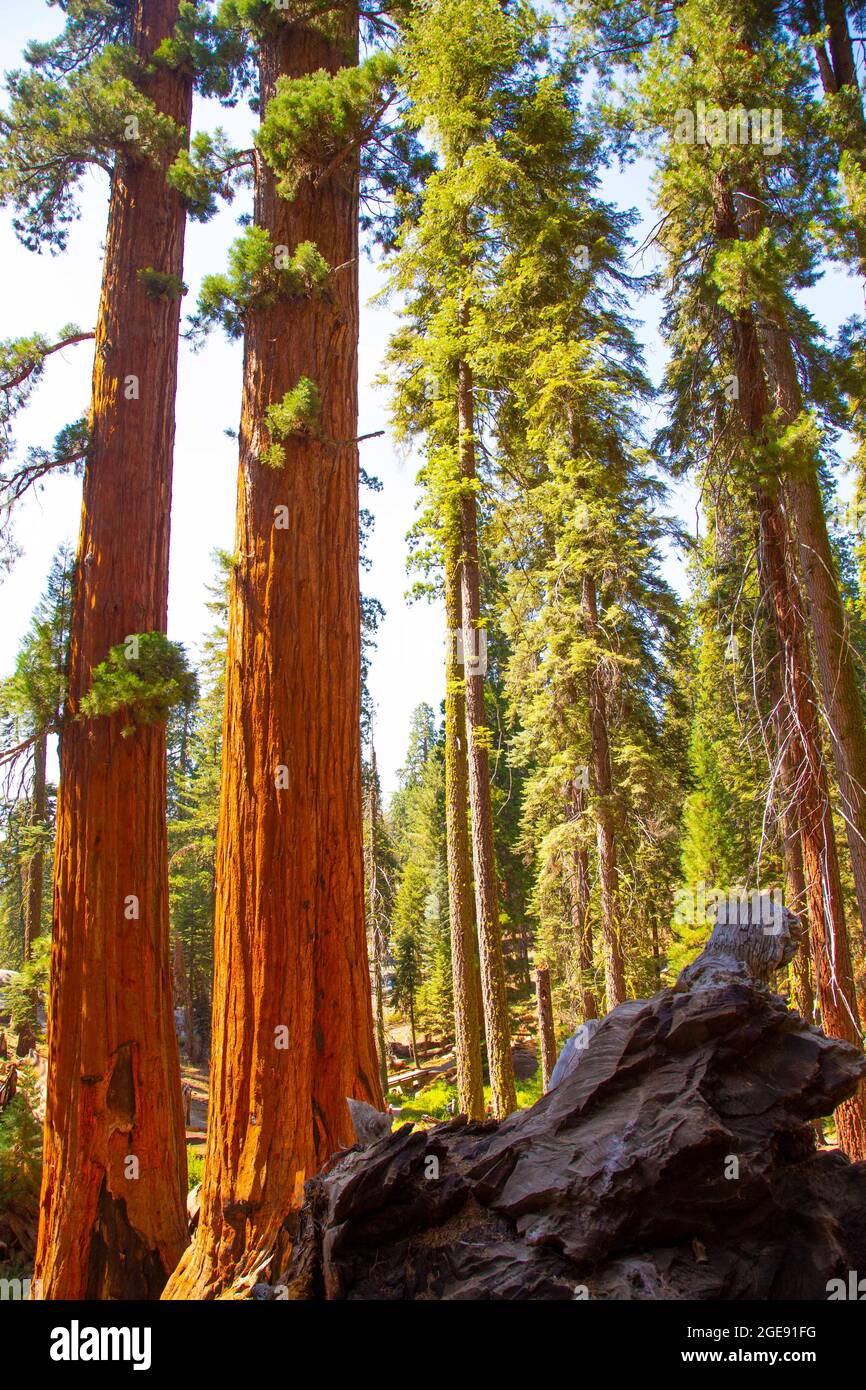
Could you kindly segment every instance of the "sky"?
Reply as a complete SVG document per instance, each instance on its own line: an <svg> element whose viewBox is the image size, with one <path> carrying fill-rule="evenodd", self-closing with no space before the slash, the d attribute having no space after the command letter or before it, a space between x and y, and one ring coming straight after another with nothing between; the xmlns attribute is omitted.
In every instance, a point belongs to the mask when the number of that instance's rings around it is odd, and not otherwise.
<svg viewBox="0 0 866 1390"><path fill-rule="evenodd" d="M381 268L364 259L361 265L359 436L383 429L386 435L360 444L362 467L383 482L381 493L362 493L361 501L376 517L368 552L373 566L362 575L363 590L386 608L370 672L377 758L385 796L394 791L405 754L412 710L424 700L437 709L444 695L444 613L439 603L407 603L406 534L415 518L417 460L403 456L388 435L388 391L373 387L395 319L392 309L368 303L383 282ZM237 429L240 410L241 346L214 334L197 354L184 342L180 350L171 542L168 633L195 657L212 619L205 609L215 547L233 550L237 444L224 431ZM59 256L29 252L15 239L10 212L0 208L0 266L2 270L2 339L41 331L51 340L65 323L93 328L98 303L108 195L107 179L97 172L86 174L80 197L81 218L72 226L68 249ZM78 478L57 476L28 496L17 517L16 540L23 553L9 576L0 579L0 675L8 674L58 546L65 542L74 548L78 533L81 487ZM28 411L15 423L19 448L50 444L60 428L87 413L93 348L86 343L53 356ZM188 223L184 279L189 288L183 313L192 312L202 275L225 268L227 248L238 233L237 216L247 207L241 199L206 224ZM62 14L39 0L5 0L0 39L0 72L16 67L27 40L50 38L59 29ZM863 303L854 282L838 272L809 293L809 307L831 329ZM606 175L602 193L621 207L637 207L645 220L637 242L651 225L648 168L641 165ZM255 120L244 106L230 111L198 99L193 129L220 124L240 143L247 144ZM635 307L652 378L659 381L664 358L657 333L659 303L650 297ZM669 510L694 534L697 498L690 485L680 485L671 492ZM686 584L682 557L671 552L664 563L667 579L682 590Z"/></svg>

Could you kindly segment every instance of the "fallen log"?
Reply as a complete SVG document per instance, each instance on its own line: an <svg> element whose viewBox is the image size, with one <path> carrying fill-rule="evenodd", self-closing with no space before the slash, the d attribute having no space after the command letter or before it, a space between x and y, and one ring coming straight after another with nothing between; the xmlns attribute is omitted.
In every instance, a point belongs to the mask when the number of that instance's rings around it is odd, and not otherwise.
<svg viewBox="0 0 866 1390"><path fill-rule="evenodd" d="M764 983L796 950L800 924L788 913L770 925L751 919L748 906L735 921L718 921L706 950L676 983L648 1000L627 1001L604 1018L571 1056L552 1088L531 1108L504 1121L468 1124L463 1117L421 1133L407 1125L367 1146L344 1151L306 1185L290 1266L278 1293L258 1287L256 1295L298 1299L825 1299L832 1281L866 1266L866 1164L853 1164L839 1151L818 1151L811 1122L853 1094L866 1073L863 1052L809 1025Z"/></svg>
<svg viewBox="0 0 866 1390"><path fill-rule="evenodd" d="M414 1089L419 1089L428 1082L435 1079L440 1080L449 1072L456 1070L456 1063L453 1057L440 1063L421 1067L403 1072L391 1073L388 1078L388 1090L409 1085Z"/></svg>

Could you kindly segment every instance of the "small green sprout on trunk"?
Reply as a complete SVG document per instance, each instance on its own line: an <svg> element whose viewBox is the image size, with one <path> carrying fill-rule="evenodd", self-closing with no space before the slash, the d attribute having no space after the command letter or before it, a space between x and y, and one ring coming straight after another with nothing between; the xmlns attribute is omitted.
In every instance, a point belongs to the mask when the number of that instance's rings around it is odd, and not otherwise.
<svg viewBox="0 0 866 1390"><path fill-rule="evenodd" d="M266 412L266 420L269 430L274 441L260 458L267 467L280 468L286 463L284 449L278 441L283 440L294 434L307 434L313 432L319 418L320 398L317 386L309 377L302 376L294 388L285 394L281 402L271 405Z"/></svg>
<svg viewBox="0 0 866 1390"><path fill-rule="evenodd" d="M121 730L124 737L131 735L139 725L165 721L170 711L177 705L192 705L198 697L198 683L182 645L170 641L161 631L128 635L123 642L112 647L106 660L93 669L91 688L81 700L81 715L88 718L109 717L123 712L129 717Z"/></svg>
<svg viewBox="0 0 866 1390"><path fill-rule="evenodd" d="M179 277L154 270L151 266L137 271L137 277L149 298L166 301L179 299L188 293L188 288Z"/></svg>
<svg viewBox="0 0 866 1390"><path fill-rule="evenodd" d="M191 320L191 336L198 341L215 325L219 325L231 340L242 337L247 311L268 309L281 298L298 297L312 294L323 286L331 270L313 242L303 241L292 251L286 246L274 245L267 229L250 225L229 250L229 265L226 273L206 275L202 280L197 313Z"/></svg>

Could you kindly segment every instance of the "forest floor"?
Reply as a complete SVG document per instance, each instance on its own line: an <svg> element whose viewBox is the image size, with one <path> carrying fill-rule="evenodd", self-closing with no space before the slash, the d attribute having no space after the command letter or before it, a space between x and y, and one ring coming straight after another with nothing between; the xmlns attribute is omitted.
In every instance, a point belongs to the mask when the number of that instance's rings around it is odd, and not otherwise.
<svg viewBox="0 0 866 1390"><path fill-rule="evenodd" d="M408 1026L386 1020L386 1040L390 1056L388 1101L394 1114L395 1124L411 1122L421 1129L450 1119L449 1102L457 1103L456 1072L453 1049L428 1038L419 1039L418 1050L420 1067L416 1068L412 1060ZM535 1020L534 1010L527 1006L514 1010L512 1017L512 1053L519 1109L531 1106L541 1095L541 1077L534 1034ZM485 1086L485 1107L490 1099L490 1088Z"/></svg>
<svg viewBox="0 0 866 1390"><path fill-rule="evenodd" d="M409 1121L419 1128L427 1128L450 1119L449 1103L457 1103L456 1072L453 1047L430 1037L418 1038L418 1067L413 1062L409 1027L395 1020L386 1022L386 1039L389 1055L389 1090L386 1098L392 1109L395 1126ZM201 1180L206 1143L208 1079L208 1065L181 1060L181 1076L187 1108L186 1134L189 1187L194 1188ZM541 1079L534 1036L534 1010L517 1011L514 1019L512 1055L519 1108L531 1106L541 1095ZM485 1106L490 1100L489 1087L485 1087Z"/></svg>

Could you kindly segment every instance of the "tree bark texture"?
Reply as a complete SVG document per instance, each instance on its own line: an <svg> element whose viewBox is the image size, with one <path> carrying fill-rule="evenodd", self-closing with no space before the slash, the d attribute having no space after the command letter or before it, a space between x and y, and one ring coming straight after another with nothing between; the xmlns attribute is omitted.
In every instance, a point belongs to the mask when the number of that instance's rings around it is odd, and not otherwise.
<svg viewBox="0 0 866 1390"><path fill-rule="evenodd" d="M360 734L360 628L357 447L358 227L357 166L345 161L330 174L303 180L291 202L278 197L274 173L259 159L255 197L255 224L268 229L274 247L313 241L333 271L324 291L253 309L246 323L235 561L230 591L222 780L217 850L213 1038L208 1139L199 1223L194 1242L166 1291L166 1298L214 1297L258 1268L288 1239L285 1223L301 1200L304 1180L354 1137L346 1097L383 1105L374 1034L365 929ZM328 37L313 25L286 21L261 41L260 78L264 112L281 75L292 78L357 62L357 14L346 9L341 34ZM304 377L316 382L322 404L316 427L284 439L285 465L274 469L260 461L271 441L264 414ZM288 508L288 529L274 525L280 507Z"/></svg>
<svg viewBox="0 0 866 1390"><path fill-rule="evenodd" d="M35 1272L45 1298L156 1298L186 1243L186 1170L168 929L165 731L161 725L143 725L124 738L124 716L82 720L77 717L94 668L128 634L165 630L179 315L180 299L150 297L136 272L149 268L181 277L186 213L179 196L166 184L164 168L121 152L113 176L96 343L91 412L92 441L85 470L71 630L68 703L59 746L61 767L56 837L48 1077L42 1194ZM180 127L179 142L188 139L193 84L188 74L159 67L147 81L147 95ZM172 30L178 14L177 0L137 0L133 7L133 45L145 60Z"/></svg>

